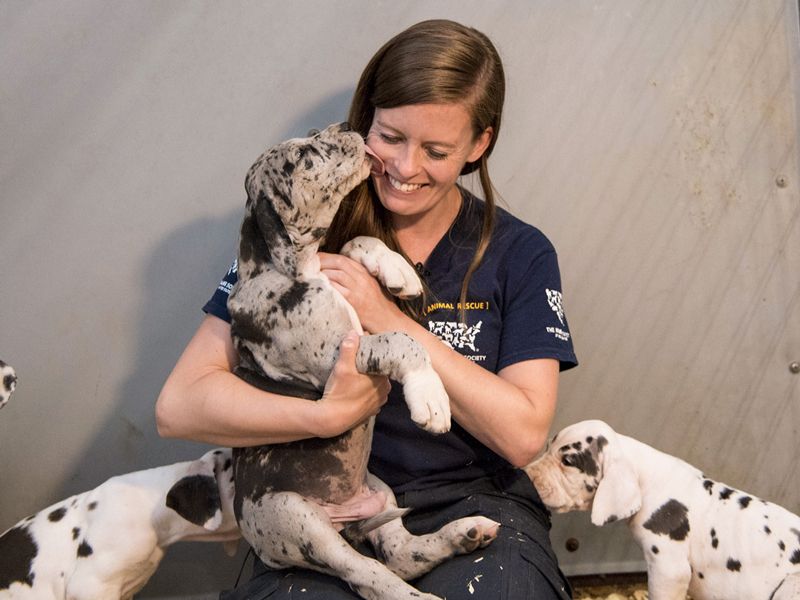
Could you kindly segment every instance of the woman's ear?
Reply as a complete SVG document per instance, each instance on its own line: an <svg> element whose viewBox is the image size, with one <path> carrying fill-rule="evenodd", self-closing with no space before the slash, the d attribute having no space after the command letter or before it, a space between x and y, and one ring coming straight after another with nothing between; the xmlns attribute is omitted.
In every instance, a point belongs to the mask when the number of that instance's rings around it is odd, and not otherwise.
<svg viewBox="0 0 800 600"><path fill-rule="evenodd" d="M473 149L471 151L466 160L467 163L471 163L479 160L488 147L492 139L493 133L493 128L488 127L476 138Z"/></svg>

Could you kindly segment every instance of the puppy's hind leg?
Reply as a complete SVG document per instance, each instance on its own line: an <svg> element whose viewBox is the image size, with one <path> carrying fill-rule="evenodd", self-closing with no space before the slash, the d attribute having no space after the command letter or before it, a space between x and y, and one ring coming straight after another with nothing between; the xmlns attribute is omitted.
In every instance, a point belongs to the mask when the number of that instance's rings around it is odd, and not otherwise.
<svg viewBox="0 0 800 600"><path fill-rule="evenodd" d="M482 516L475 516L458 519L447 524L434 533L418 536L411 534L403 525L401 518L397 518L367 534L377 554L388 568L405 580L412 580L425 574L446 560L456 555L465 554L486 546L498 535L499 523ZM377 478L370 474L368 478L369 486L384 492L387 496L386 510L397 509L397 504L391 489Z"/></svg>
<svg viewBox="0 0 800 600"><path fill-rule="evenodd" d="M240 524L243 535L264 563L274 568L303 567L337 577L347 582L354 591L366 600L442 600L436 596L418 591L377 561L361 554L351 547L333 527L327 515L320 506L293 492L266 493L255 504L246 499L242 506L242 517Z"/></svg>

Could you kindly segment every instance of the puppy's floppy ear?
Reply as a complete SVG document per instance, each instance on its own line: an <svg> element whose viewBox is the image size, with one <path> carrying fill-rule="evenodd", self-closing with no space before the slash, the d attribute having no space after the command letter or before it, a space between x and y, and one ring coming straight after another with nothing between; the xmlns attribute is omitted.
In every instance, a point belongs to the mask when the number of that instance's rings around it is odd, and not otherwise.
<svg viewBox="0 0 800 600"><path fill-rule="evenodd" d="M218 482L217 477L229 477L224 466L221 462L226 459L226 455L220 450L216 450L207 453L199 459L190 464L187 470L187 475L183 477L172 486L166 495L166 506L174 510L187 521L211 531L217 530L223 521L221 491L222 482Z"/></svg>
<svg viewBox="0 0 800 600"><path fill-rule="evenodd" d="M642 498L637 476L629 460L622 452L615 432L609 427L607 431L596 439L599 454L602 455L602 475L593 500L591 512L591 520L594 525L601 526L617 520L628 518L640 510L642 502Z"/></svg>

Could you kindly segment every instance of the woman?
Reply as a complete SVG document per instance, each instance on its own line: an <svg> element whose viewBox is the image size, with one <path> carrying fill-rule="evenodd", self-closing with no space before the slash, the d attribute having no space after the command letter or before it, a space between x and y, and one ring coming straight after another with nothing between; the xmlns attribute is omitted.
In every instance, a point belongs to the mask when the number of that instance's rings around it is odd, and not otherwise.
<svg viewBox="0 0 800 600"><path fill-rule="evenodd" d="M521 470L544 446L556 406L559 371L577 365L561 304L560 277L554 248L539 231L495 207L487 162L499 134L505 85L501 60L489 39L480 32L447 20L421 22L394 37L369 61L355 92L348 120L384 164L386 170L363 184L343 203L326 242L329 253L320 253L322 271L353 306L366 332L403 331L425 345L450 397L454 429L445 435L433 436L413 426L398 390L394 388L384 406L387 381L358 374L353 364L357 339L348 337L321 401L315 403L256 391L229 373L236 360L227 319L225 290L236 279L233 271L204 309L209 313L164 386L157 408L159 431L165 435L235 446L282 442L310 437L336 435L377 414L370 470L394 488L400 505L415 508L404 520L413 533L429 532L456 518L478 513L503 523L499 537L485 551L453 558L413 584L420 589L450 599L569 598L568 586L558 568L548 539L549 517L530 482ZM385 295L372 277L358 264L333 252L355 235L375 235L416 264L428 290L418 305L399 305ZM303 570L273 572L257 564L256 577L227 598L247 598L274 592L279 599L302 587L307 598L357 598L341 581ZM482 202L457 184L458 176L478 171L484 197Z"/></svg>

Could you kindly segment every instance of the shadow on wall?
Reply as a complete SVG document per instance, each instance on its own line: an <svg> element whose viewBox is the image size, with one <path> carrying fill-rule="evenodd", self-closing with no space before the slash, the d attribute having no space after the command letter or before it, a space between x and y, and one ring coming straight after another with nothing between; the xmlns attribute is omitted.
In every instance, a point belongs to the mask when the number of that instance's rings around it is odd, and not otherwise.
<svg viewBox="0 0 800 600"><path fill-rule="evenodd" d="M135 350L136 362L130 366L129 377L121 385L115 400L116 410L92 440L87 440L86 449L74 472L63 476L60 498L82 491L70 486L70 482L86 480L84 469L91 470L91 480L97 484L114 475L195 458L207 450L208 445L159 438L155 425L154 404L163 383L203 317L201 309L236 255L238 232L246 197L242 186L241 202L236 209L219 218L188 219L156 246L144 270L143 280L131 285L142 289L143 303L139 312ZM220 543L180 543L170 548L155 575L137 597L176 597L210 593L233 586L246 554L246 545L242 543L237 555L231 559L224 553ZM304 135L311 128L321 129L327 124L344 120L352 93L352 88L328 98L268 139L264 140L264 148L281 140ZM243 179L250 164L244 164L240 173L224 173L219 176ZM242 577L249 577L249 563Z"/></svg>

